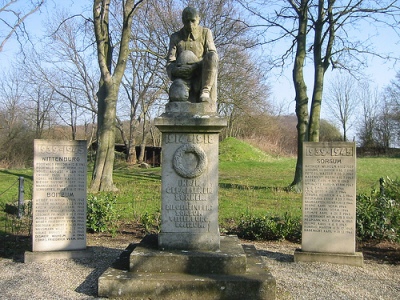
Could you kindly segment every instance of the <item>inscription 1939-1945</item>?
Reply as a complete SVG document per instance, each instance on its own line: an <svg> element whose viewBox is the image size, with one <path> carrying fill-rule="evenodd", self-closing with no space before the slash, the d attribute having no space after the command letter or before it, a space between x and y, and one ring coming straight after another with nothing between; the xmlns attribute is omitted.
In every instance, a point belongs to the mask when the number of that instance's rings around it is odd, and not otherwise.
<svg viewBox="0 0 400 300"><path fill-rule="evenodd" d="M55 153L59 155L66 154L72 154L77 155L77 154L81 155L85 153L85 148L79 145L78 146L72 145L38 145L35 151L37 151L38 154L43 153L49 154L53 154Z"/></svg>
<svg viewBox="0 0 400 300"><path fill-rule="evenodd" d="M33 213L33 234L32 238L34 251L47 251L84 249L86 246L86 181L87 173L86 150L86 141L61 141L35 140L34 173L34 195L32 211Z"/></svg>
<svg viewBox="0 0 400 300"><path fill-rule="evenodd" d="M345 145L344 143L321 144L313 143L304 143L303 180L303 222L302 247L305 251L328 252L350 252L354 251L355 219L355 187L356 181L355 148L354 144ZM316 239L323 242L315 243Z"/></svg>
<svg viewBox="0 0 400 300"><path fill-rule="evenodd" d="M305 155L308 156L354 156L353 148L351 147L306 147L306 151Z"/></svg>

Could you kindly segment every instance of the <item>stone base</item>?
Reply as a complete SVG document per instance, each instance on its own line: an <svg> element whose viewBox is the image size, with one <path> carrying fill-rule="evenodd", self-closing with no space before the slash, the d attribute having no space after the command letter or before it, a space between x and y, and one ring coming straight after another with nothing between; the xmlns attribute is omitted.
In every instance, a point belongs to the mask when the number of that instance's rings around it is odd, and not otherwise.
<svg viewBox="0 0 400 300"><path fill-rule="evenodd" d="M154 247L154 243L148 242L146 240L136 247L130 256L130 271L138 273L142 272L159 273L176 273L199 274L223 274L228 275L246 273L246 255L236 236L230 236L228 237L221 237L221 244L220 251L211 251L195 250L191 251L183 250L160 250ZM161 239L159 234L158 239Z"/></svg>
<svg viewBox="0 0 400 300"><path fill-rule="evenodd" d="M325 262L337 264L341 264L354 266L363 267L363 254L360 252L356 252L352 254L341 253L313 252L308 252L304 251L304 252L300 249L296 249L294 255L294 262Z"/></svg>
<svg viewBox="0 0 400 300"><path fill-rule="evenodd" d="M177 102L170 102L166 104L165 110L166 114L182 114L182 113L190 115L216 115L216 105L214 102L210 103L207 102L205 103Z"/></svg>
<svg viewBox="0 0 400 300"><path fill-rule="evenodd" d="M191 250L195 249L197 250L212 251L216 251L220 249L220 238L219 231L216 233L175 233L171 232L163 233L159 233L158 237L158 241L159 249L166 250L172 249Z"/></svg>
<svg viewBox="0 0 400 300"><path fill-rule="evenodd" d="M191 299L195 300L222 299L255 299L259 300L268 299L275 299L276 282L257 253L254 246L241 246L237 237L221 237L221 250L217 252L205 251L161 251L157 249L157 240L149 243L144 239L138 247L131 253L129 267L127 266L123 269L112 266L103 273L98 282L98 297L120 297L132 299Z"/></svg>
<svg viewBox="0 0 400 300"><path fill-rule="evenodd" d="M24 261L25 263L36 262L40 262L58 259L73 259L88 258L93 256L93 249L89 247L88 248L80 250L62 251L36 251L32 252L27 250L24 254Z"/></svg>

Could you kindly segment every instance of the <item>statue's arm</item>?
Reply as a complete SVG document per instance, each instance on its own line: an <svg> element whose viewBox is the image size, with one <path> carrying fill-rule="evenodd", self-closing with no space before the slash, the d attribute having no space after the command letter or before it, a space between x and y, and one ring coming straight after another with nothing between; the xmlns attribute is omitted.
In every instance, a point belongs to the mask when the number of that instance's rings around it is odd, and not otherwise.
<svg viewBox="0 0 400 300"><path fill-rule="evenodd" d="M205 48L206 46L205 52L213 52L217 53L217 50L215 45L214 42L213 36L211 30L207 28L203 29L206 31L205 38Z"/></svg>
<svg viewBox="0 0 400 300"><path fill-rule="evenodd" d="M167 73L171 81L173 76L172 73L175 68L176 64L176 55L177 49L176 44L174 40L174 36L172 35L170 38L169 49L167 55L167 66L166 64Z"/></svg>

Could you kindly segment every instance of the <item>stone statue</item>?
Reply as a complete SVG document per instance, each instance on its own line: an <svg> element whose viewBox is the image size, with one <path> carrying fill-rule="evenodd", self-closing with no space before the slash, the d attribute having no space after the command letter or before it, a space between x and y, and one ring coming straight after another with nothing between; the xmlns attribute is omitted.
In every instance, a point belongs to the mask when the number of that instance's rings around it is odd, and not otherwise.
<svg viewBox="0 0 400 300"><path fill-rule="evenodd" d="M173 81L169 91L169 98L170 102L183 102L187 101L192 103L207 102L213 105L217 100L216 87L218 63L218 56L210 29L199 26L200 16L197 10L192 7L186 7L182 13L183 28L171 35L167 60L167 71L169 78Z"/></svg>

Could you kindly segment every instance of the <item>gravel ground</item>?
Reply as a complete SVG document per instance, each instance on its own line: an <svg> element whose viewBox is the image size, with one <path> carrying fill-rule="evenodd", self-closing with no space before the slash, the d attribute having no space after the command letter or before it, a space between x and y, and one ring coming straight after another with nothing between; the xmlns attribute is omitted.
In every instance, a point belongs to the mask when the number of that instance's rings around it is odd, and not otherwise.
<svg viewBox="0 0 400 300"><path fill-rule="evenodd" d="M266 263L277 283L277 299L375 299L400 299L400 265L380 264L373 261L364 260L364 268L324 263L293 263L293 257L294 249L301 247L297 244L273 242L253 243ZM89 240L88 245L93 247L94 253L93 258L74 260L57 260L40 263L23 263L9 259L0 258L0 299L97 299L97 279L120 255L127 246L126 241L109 239L108 243L98 240Z"/></svg>

